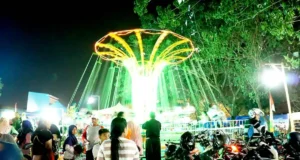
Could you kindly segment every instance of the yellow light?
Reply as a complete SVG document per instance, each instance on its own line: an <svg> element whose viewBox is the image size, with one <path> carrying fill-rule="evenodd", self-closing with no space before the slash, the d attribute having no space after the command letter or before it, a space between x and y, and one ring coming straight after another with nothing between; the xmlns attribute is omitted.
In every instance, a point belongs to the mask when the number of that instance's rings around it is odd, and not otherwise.
<svg viewBox="0 0 300 160"><path fill-rule="evenodd" d="M95 47L95 53L105 60L112 61L120 65L126 59L135 59L136 63L141 62L141 67L147 68L147 70L153 70L157 63L161 63L158 61L163 61L169 64L176 64L180 63L191 56L195 50L191 40L187 38L168 30L161 30L139 29L134 29L130 30L126 30L122 31L112 32L106 35L96 42ZM144 46L142 39L142 34L153 35L160 35L153 47L152 51L150 54L149 59L145 59ZM158 50L161 44L166 38L169 34L179 39L178 41L173 43L173 44L164 49L161 53L157 53ZM135 35L137 39L138 43L139 53L135 53L132 49L130 45L128 44L124 38L129 38L127 37L131 35ZM107 42L110 38L123 47L125 50L118 48L110 43ZM182 45L188 45L179 49L174 49L179 46ZM135 55L139 55L140 56L139 60ZM157 60L154 61L155 56Z"/></svg>
<svg viewBox="0 0 300 160"><path fill-rule="evenodd" d="M161 59L165 60L171 64L181 62L190 57L180 56L176 56L179 54L188 52L192 52L192 49L188 48L183 48L185 49L174 50L176 51L170 52L166 55L163 57L159 57L159 59ZM176 60L177 59L181 59L178 61L172 62L172 60ZM169 55L171 56L168 56Z"/></svg>
<svg viewBox="0 0 300 160"><path fill-rule="evenodd" d="M121 44L126 50L129 54L130 56L134 56L134 53L126 41L120 37L116 34L114 33L110 33L109 36L111 37Z"/></svg>
<svg viewBox="0 0 300 160"><path fill-rule="evenodd" d="M157 50L158 50L159 47L161 43L169 33L168 31L164 31L157 40L153 48L150 58L150 64L151 64L153 60Z"/></svg>
<svg viewBox="0 0 300 160"><path fill-rule="evenodd" d="M140 51L141 61L141 62L144 67L144 55L143 42L142 41L141 32L137 30L135 31L136 35L136 38L137 36Z"/></svg>
<svg viewBox="0 0 300 160"><path fill-rule="evenodd" d="M164 56L170 53L171 50L180 45L184 43L189 42L189 40L187 39L183 39L183 40L176 42L171 45L164 50L161 54L161 56Z"/></svg>

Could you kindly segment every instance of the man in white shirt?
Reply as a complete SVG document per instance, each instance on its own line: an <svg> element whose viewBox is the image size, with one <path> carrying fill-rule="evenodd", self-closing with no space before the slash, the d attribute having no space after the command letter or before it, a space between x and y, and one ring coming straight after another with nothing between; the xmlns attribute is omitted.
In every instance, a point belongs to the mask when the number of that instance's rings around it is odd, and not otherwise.
<svg viewBox="0 0 300 160"><path fill-rule="evenodd" d="M98 133L100 141L98 142L100 143L95 144L92 151L93 153L94 160L95 159L97 159L97 156L101 143L109 138L110 135L109 130L104 128L105 129L100 129Z"/></svg>
<svg viewBox="0 0 300 160"><path fill-rule="evenodd" d="M92 151L93 148L96 143L99 142L99 138L98 134L99 130L103 128L103 126L100 126L98 123L98 118L94 115L91 116L92 121L92 125L88 125L84 130L83 132L82 139L84 143L86 146L86 160L94 160L93 154Z"/></svg>

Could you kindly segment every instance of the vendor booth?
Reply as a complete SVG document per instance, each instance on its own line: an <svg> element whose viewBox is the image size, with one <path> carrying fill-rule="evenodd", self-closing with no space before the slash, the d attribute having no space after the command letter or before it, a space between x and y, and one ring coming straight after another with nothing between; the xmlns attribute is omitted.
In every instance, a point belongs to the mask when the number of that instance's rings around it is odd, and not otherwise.
<svg viewBox="0 0 300 160"><path fill-rule="evenodd" d="M27 108L25 117L31 119L38 119L42 118L46 119L50 121L54 124L56 125L60 125L60 123L62 120L63 115L66 109L66 107L60 103L58 98L51 95L45 93L29 92L28 95Z"/></svg>

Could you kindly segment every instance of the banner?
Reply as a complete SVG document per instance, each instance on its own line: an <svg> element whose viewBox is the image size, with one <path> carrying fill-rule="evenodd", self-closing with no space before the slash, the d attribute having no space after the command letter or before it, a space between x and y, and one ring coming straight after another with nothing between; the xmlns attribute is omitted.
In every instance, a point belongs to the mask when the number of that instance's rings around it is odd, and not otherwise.
<svg viewBox="0 0 300 160"><path fill-rule="evenodd" d="M269 106L270 104L269 113L270 111L269 120L270 124L269 125L269 130L270 132L274 132L274 123L273 116L273 112L275 112L275 107L273 99L271 94L269 91Z"/></svg>

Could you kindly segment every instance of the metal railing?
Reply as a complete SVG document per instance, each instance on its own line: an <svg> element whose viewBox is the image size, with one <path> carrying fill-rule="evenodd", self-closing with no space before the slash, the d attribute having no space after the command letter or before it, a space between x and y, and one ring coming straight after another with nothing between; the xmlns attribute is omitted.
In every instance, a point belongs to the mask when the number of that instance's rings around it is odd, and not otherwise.
<svg viewBox="0 0 300 160"><path fill-rule="evenodd" d="M234 133L241 134L244 132L244 125L246 124L246 120L227 120L223 121L200 121L192 123L162 123L161 135L161 139L164 140L175 140L179 139L181 134L187 131L191 132L195 134L198 132L205 130L212 131L218 130L222 130L232 138L234 135ZM104 125L105 128L110 128L110 126L108 125ZM142 124L141 127L142 129Z"/></svg>
<svg viewBox="0 0 300 160"><path fill-rule="evenodd" d="M221 130L225 132L229 137L234 138L235 134L239 135L244 133L244 125L246 124L246 120L227 120L225 121L199 121L195 123L164 123L162 124L161 135L161 139L164 141L175 141L180 139L181 134L187 131L194 133L192 134L198 134L196 133L205 130L210 131Z"/></svg>

